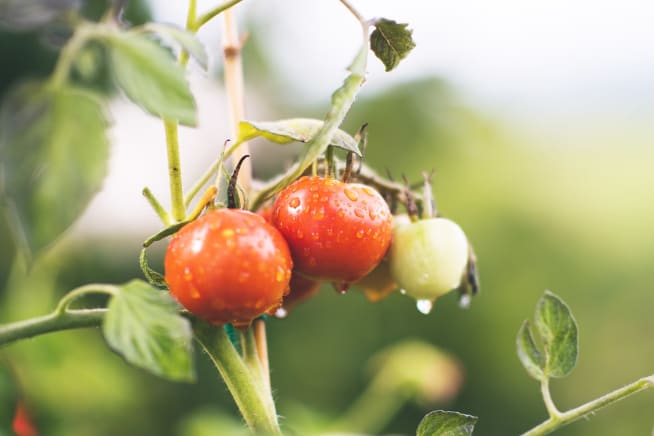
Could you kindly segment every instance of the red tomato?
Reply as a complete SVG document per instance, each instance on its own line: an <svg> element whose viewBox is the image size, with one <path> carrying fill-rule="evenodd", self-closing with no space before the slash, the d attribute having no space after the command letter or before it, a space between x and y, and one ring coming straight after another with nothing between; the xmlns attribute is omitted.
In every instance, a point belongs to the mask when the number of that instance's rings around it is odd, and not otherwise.
<svg viewBox="0 0 654 436"><path fill-rule="evenodd" d="M287 294L293 265L288 246L280 233L260 216L244 210L220 209L209 212L181 229L173 238L167 249L165 257L165 279L173 296L191 313L214 324L231 323L238 327L246 327L255 318L263 314L272 313L280 306L283 296Z"/></svg>
<svg viewBox="0 0 654 436"><path fill-rule="evenodd" d="M371 271L380 261L389 247L392 231L392 218L388 205L377 191L365 185L345 183L331 178L313 177L302 177L282 191L273 205L272 222L280 231L288 243L292 253L296 269L303 275L319 280L328 280L338 282L345 290L348 284L361 278Z"/></svg>

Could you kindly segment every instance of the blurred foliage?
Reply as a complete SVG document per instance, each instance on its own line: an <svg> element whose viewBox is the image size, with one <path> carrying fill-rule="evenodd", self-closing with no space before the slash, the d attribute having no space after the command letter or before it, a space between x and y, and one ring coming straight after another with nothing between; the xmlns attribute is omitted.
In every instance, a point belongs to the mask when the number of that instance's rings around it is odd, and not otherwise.
<svg viewBox="0 0 654 436"><path fill-rule="evenodd" d="M383 172L387 167L398 180L403 173L416 182L422 170L436 169L434 188L440 212L462 225L478 254L482 289L467 312L457 308L455 295L443 298L428 317L417 312L414 301L397 293L372 305L355 288L343 297L325 286L318 296L298 306L285 320L270 320L268 332L273 386L285 427L310 420L325 426L342 414L367 386L366 361L378 350L406 338L415 338L438 346L457 357L464 371L463 388L455 399L434 405L407 404L383 431L411 435L426 411L438 407L479 416L476 435L515 435L546 419L537 384L524 372L515 354L515 336L522 321L533 315L533 308L544 289L551 289L567 301L579 321L580 351L578 366L569 378L552 383L553 397L564 410L654 371L651 267L654 256L654 196L653 149L636 145L654 143L652 126L626 130L620 144L597 139L595 123L574 126L580 142L576 147L563 146L552 130L530 130L471 108L443 81L426 77L373 94L365 91L349 116L345 128L352 133L364 122L370 123L366 161ZM129 366L107 349L97 330L55 333L0 349L0 356L10 359L33 410L36 424L47 436L160 435L201 436L220 426L230 428L240 421L226 389L205 357L198 355L198 384L168 383ZM5 322L46 313L66 290L87 282L121 283L140 275L137 262L141 242L107 234L105 239L68 238L26 275L15 267L12 271L6 231L0 232L0 285L0 322ZM558 435L650 434L653 396L648 393L630 399L560 431ZM46 56L38 53L38 36L31 35L30 45L1 44L2 48L36 57L18 73L2 68L2 87L27 71L39 74L49 71ZM280 118L293 114L321 116L316 108L285 107L274 101Z"/></svg>
<svg viewBox="0 0 654 436"><path fill-rule="evenodd" d="M81 2L64 0L57 2L32 1L23 3L23 0L0 0L0 59L3 59L3 66L0 70L0 99L16 82L36 78L44 78L53 70L57 57L57 53L69 34L71 27L69 9L77 12L86 19L99 20L110 4L110 0L86 0ZM110 84L108 66L103 52L97 44L89 44L77 61L76 81L85 85L108 92L114 89ZM147 22L150 18L150 12L145 0L130 0L124 12L124 21L135 25ZM13 11L9 5L31 11L31 25L17 27L12 21ZM37 7L30 10L31 5L43 4L45 8L58 6L57 13L48 14ZM21 21L29 21L27 16Z"/></svg>

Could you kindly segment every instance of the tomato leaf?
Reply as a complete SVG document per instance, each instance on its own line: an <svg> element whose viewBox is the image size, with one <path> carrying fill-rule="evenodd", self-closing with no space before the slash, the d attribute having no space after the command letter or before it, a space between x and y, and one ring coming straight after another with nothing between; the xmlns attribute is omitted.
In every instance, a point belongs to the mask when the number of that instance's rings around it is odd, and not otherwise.
<svg viewBox="0 0 654 436"><path fill-rule="evenodd" d="M537 304L535 320L535 325L542 339L545 353L545 361L544 372L546 376L559 377L565 377L573 370L576 364L578 352L578 330L576 322L567 304L553 293L546 291Z"/></svg>
<svg viewBox="0 0 654 436"><path fill-rule="evenodd" d="M108 44L113 70L117 83L131 100L153 115L160 117L178 121L182 124L192 126L196 124L196 108L194 99L184 75L184 69L174 61L171 53L155 42L137 33L126 32L116 33L106 36L105 40Z"/></svg>
<svg viewBox="0 0 654 436"><path fill-rule="evenodd" d="M208 67L208 58L204 47L197 37L192 33L180 27L169 24L151 22L134 30L139 30L153 33L166 40L172 40L181 46L187 53L193 57L205 71Z"/></svg>
<svg viewBox="0 0 654 436"><path fill-rule="evenodd" d="M9 221L18 246L29 259L56 240L80 215L100 187L107 170L108 146L106 131L108 124L100 99L90 92L70 86L52 88L36 83L28 83L19 87L8 96L0 112L0 163L4 180L2 189Z"/></svg>
<svg viewBox="0 0 654 436"><path fill-rule="evenodd" d="M108 345L128 362L161 377L176 381L193 381L195 377L192 355L192 331L189 321L179 314L180 307L168 293L155 288L140 280L133 280L120 287L120 292L111 298L103 325L103 333Z"/></svg>
<svg viewBox="0 0 654 436"><path fill-rule="evenodd" d="M544 360L542 355L536 346L532 333L530 324L528 320L525 320L520 329L517 336L517 353L521 362L531 377L540 380L543 378L543 372Z"/></svg>
<svg viewBox="0 0 654 436"><path fill-rule="evenodd" d="M323 121L312 119L298 118L267 122L240 121L237 142L234 147L241 143L257 137L263 137L268 140L280 144L285 144L296 141L306 143L310 142L316 135L324 125ZM329 142L330 145L349 151L361 156L357 141L345 131L337 129Z"/></svg>
<svg viewBox="0 0 654 436"><path fill-rule="evenodd" d="M371 48L375 55L382 61L385 66L386 71L390 71L399 65L400 61L405 58L408 54L415 46L412 36L412 31L407 28L408 24L404 23L398 23L392 20L381 18L374 23L375 29L370 36L370 42Z"/></svg>
<svg viewBox="0 0 654 436"><path fill-rule="evenodd" d="M416 432L417 436L468 436L472 434L476 423L478 419L477 417L456 412L439 410L430 412L423 418L419 424Z"/></svg>

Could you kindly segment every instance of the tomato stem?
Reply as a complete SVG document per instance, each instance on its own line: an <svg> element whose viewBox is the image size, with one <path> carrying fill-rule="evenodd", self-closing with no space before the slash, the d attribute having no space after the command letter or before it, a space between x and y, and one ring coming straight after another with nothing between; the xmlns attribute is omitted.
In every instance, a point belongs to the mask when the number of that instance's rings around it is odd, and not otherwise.
<svg viewBox="0 0 654 436"><path fill-rule="evenodd" d="M112 295L116 292L116 286L107 284L89 284L74 289L62 298L53 312L47 315L0 326L0 346L19 340L57 331L84 327L99 326L102 322L106 309L69 309L70 304L83 296L93 293L100 293Z"/></svg>
<svg viewBox="0 0 654 436"><path fill-rule="evenodd" d="M282 435L279 427L273 401L268 390L261 384L261 378L256 375L236 350L232 344L224 328L213 326L203 322L195 322L194 327L195 336L197 340L207 353L223 378L248 426L253 432L274 435ZM244 344L248 347L252 346Z"/></svg>
<svg viewBox="0 0 654 436"><path fill-rule="evenodd" d="M579 419L587 416L602 408L612 404L629 396L635 393L643 391L649 388L654 388L654 375L637 380L637 381L617 389L592 401L586 403L578 407L565 412L559 412L558 415L551 415L550 418L523 434L522 436L536 436L548 434Z"/></svg>

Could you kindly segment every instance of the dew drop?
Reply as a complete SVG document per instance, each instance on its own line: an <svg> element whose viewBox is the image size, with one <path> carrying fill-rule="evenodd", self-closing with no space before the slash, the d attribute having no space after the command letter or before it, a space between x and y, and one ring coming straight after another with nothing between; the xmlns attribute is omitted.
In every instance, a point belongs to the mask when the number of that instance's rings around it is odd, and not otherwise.
<svg viewBox="0 0 654 436"><path fill-rule="evenodd" d="M361 229L357 231L355 235L358 239L361 239L364 235L364 231Z"/></svg>
<svg viewBox="0 0 654 436"><path fill-rule="evenodd" d="M296 235L299 239L303 239L304 235L305 234L301 231L303 230L297 230Z"/></svg>
<svg viewBox="0 0 654 436"><path fill-rule="evenodd" d="M368 186L364 186L362 189L365 193L371 196L375 195L374 194L374 191L369 187Z"/></svg>
<svg viewBox="0 0 654 436"><path fill-rule="evenodd" d="M352 201L356 201L358 198L358 194L354 191L348 188L344 188L344 192L347 197Z"/></svg>
<svg viewBox="0 0 654 436"><path fill-rule="evenodd" d="M432 310L433 306L433 302L431 300L423 299L419 299L416 304L417 310L421 313L426 315L430 313Z"/></svg>
<svg viewBox="0 0 654 436"><path fill-rule="evenodd" d="M295 197L289 201L289 206L293 208L297 208L300 206L300 202L299 198Z"/></svg>
<svg viewBox="0 0 654 436"><path fill-rule="evenodd" d="M369 216L371 220L375 220L377 216L376 212L372 209L369 209Z"/></svg>
<svg viewBox="0 0 654 436"><path fill-rule="evenodd" d="M311 192L315 192L319 190L318 186L314 185L311 185L309 189Z"/></svg>
<svg viewBox="0 0 654 436"><path fill-rule="evenodd" d="M405 295L407 294L407 291L405 289L401 289L399 290L400 294Z"/></svg>
<svg viewBox="0 0 654 436"><path fill-rule="evenodd" d="M311 238L316 241L320 239L320 236L318 232L312 232L311 234Z"/></svg>
<svg viewBox="0 0 654 436"><path fill-rule="evenodd" d="M274 316L277 318L282 319L286 318L288 315L288 311L284 307L280 307L274 312Z"/></svg>
<svg viewBox="0 0 654 436"><path fill-rule="evenodd" d="M235 233L233 229L230 228L222 230L221 235L226 238L230 238L234 236Z"/></svg>
<svg viewBox="0 0 654 436"><path fill-rule="evenodd" d="M339 217L344 217L345 214L343 210L341 209L339 209L337 214L338 214Z"/></svg>
<svg viewBox="0 0 654 436"><path fill-rule="evenodd" d="M317 210L313 211L312 215L312 219L315 220L322 220L325 216L325 211L324 207L321 207Z"/></svg>
<svg viewBox="0 0 654 436"><path fill-rule="evenodd" d="M200 298L200 294L198 290L194 288L193 287L190 291L190 295L192 299L198 299Z"/></svg>
<svg viewBox="0 0 654 436"><path fill-rule="evenodd" d="M342 295L346 294L349 289L350 285L351 284L347 282L343 282L339 283L333 282L332 285L336 291L338 293Z"/></svg>
<svg viewBox="0 0 654 436"><path fill-rule="evenodd" d="M471 303L471 295L469 294L464 294L460 296L458 303L460 308L464 309L468 309L470 307Z"/></svg>
<svg viewBox="0 0 654 436"><path fill-rule="evenodd" d="M359 218L364 218L365 214L364 211L358 208L354 210L354 214Z"/></svg>

